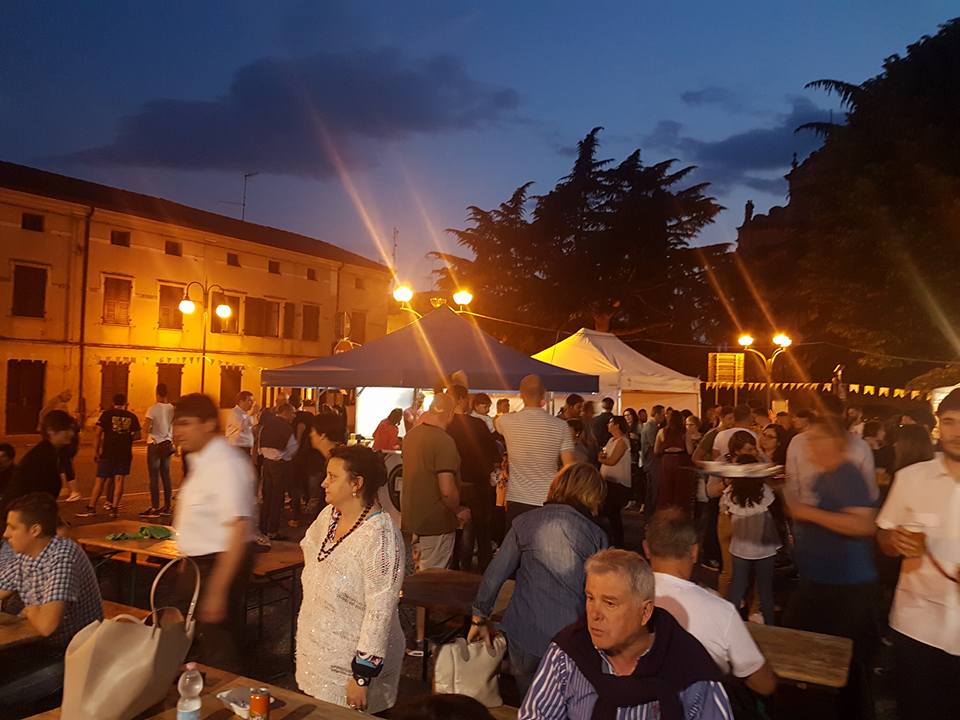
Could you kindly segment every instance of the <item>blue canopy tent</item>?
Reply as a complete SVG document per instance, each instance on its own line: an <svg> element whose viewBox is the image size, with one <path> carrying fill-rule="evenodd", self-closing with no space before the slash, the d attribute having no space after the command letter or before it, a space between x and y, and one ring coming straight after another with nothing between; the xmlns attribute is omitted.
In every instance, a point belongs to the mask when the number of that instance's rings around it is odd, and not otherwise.
<svg viewBox="0 0 960 720"><path fill-rule="evenodd" d="M341 388L374 387L429 388L443 386L454 372L460 371L466 374L471 389L516 391L523 376L534 374L539 375L548 391L594 393L598 388L598 377L569 370L536 360L496 340L479 329L474 322L444 306L403 328L348 352L261 372L262 386L287 387L337 387Z"/></svg>

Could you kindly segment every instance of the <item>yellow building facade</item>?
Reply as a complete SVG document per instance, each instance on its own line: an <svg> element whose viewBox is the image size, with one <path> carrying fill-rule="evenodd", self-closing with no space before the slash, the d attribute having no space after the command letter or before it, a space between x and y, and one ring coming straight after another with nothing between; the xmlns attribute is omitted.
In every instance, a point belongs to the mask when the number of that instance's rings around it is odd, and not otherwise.
<svg viewBox="0 0 960 720"><path fill-rule="evenodd" d="M0 426L6 436L34 432L40 409L52 396L68 388L74 393L70 409L92 422L117 392L127 394L130 410L140 415L153 403L156 384L164 381L174 398L202 389L225 409L231 407L240 388L261 396L260 371L330 354L336 342L344 337L362 343L386 333L391 274L384 265L318 240L197 210L179 204L8 163L0 163ZM196 312L185 316L178 307L187 287ZM228 304L233 312L226 320L214 315L217 304Z"/></svg>

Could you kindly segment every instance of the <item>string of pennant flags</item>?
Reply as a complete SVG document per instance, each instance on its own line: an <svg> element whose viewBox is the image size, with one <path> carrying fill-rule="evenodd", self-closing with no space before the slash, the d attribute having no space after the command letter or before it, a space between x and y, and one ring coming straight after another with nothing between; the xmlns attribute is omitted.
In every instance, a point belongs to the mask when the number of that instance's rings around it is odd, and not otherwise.
<svg viewBox="0 0 960 720"><path fill-rule="evenodd" d="M887 397L909 399L929 399L930 393L922 391L854 383L846 384L847 392L867 396ZM832 383L806 382L777 382L769 384L772 389L781 390L811 390L825 392L832 391ZM741 390L745 389L750 391L767 389L769 383L759 382L743 382L739 383L727 382L702 382L706 390L725 390L734 389Z"/></svg>

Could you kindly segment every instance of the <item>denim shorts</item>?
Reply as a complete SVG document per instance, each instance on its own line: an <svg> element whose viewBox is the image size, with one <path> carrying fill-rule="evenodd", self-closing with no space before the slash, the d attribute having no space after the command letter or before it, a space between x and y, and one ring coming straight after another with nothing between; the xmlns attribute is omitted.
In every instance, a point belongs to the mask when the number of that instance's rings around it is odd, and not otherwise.
<svg viewBox="0 0 960 720"><path fill-rule="evenodd" d="M97 477L106 478L117 476L126 476L130 474L131 460L114 460L101 458L97 466Z"/></svg>

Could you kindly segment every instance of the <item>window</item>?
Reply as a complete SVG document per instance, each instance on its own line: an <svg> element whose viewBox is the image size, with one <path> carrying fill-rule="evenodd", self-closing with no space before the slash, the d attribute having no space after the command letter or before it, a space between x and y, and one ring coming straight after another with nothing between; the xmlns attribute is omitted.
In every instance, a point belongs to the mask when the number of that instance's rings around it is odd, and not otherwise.
<svg viewBox="0 0 960 720"><path fill-rule="evenodd" d="M167 401L173 403L180 399L181 391L181 387L183 364L175 364L157 363L157 384L164 384L167 388Z"/></svg>
<svg viewBox="0 0 960 720"><path fill-rule="evenodd" d="M178 256L182 256L182 245L180 242L167 240L165 243L165 253L168 255Z"/></svg>
<svg viewBox="0 0 960 720"><path fill-rule="evenodd" d="M129 364L118 362L101 362L101 410L106 410L113 407L113 397L118 394L128 395Z"/></svg>
<svg viewBox="0 0 960 720"><path fill-rule="evenodd" d="M240 263L238 254L234 253L227 253L226 258L227 266L240 267Z"/></svg>
<svg viewBox="0 0 960 720"><path fill-rule="evenodd" d="M305 341L317 341L319 338L319 306L303 304L303 330L302 339Z"/></svg>
<svg viewBox="0 0 960 720"><path fill-rule="evenodd" d="M128 279L105 277L103 283L103 324L112 324L128 325L130 318L129 314L132 286L132 282Z"/></svg>
<svg viewBox="0 0 960 720"><path fill-rule="evenodd" d="M367 313L364 311L355 311L351 313L350 326L350 331L349 335L351 340L361 344L365 342L366 318Z"/></svg>
<svg viewBox="0 0 960 720"><path fill-rule="evenodd" d="M158 327L162 329L167 329L182 330L183 324L183 315L179 309L179 304L183 297L183 287L161 284L159 287L159 314Z"/></svg>
<svg viewBox="0 0 960 720"><path fill-rule="evenodd" d="M21 228L25 230L40 232L44 232L44 216L39 214L29 213L22 213L21 220Z"/></svg>
<svg viewBox="0 0 960 720"><path fill-rule="evenodd" d="M111 233L111 237L110 241L112 245L127 247L129 247L131 243L131 233L127 231L112 230Z"/></svg>
<svg viewBox="0 0 960 720"><path fill-rule="evenodd" d="M317 277L316 270L312 268L308 268L306 272L307 279L311 281L316 281Z"/></svg>
<svg viewBox="0 0 960 720"><path fill-rule="evenodd" d="M45 295L47 280L47 269L23 265L14 265L14 280L12 310L14 316L43 318L45 314Z"/></svg>
<svg viewBox="0 0 960 720"><path fill-rule="evenodd" d="M284 303L283 326L283 338L292 339L295 337L295 327L296 307L295 303L288 302Z"/></svg>
<svg viewBox="0 0 960 720"><path fill-rule="evenodd" d="M241 390L242 380L242 369L234 367L221 367L220 384L220 401L219 405L221 409L233 408L236 403L237 396Z"/></svg>
<svg viewBox="0 0 960 720"><path fill-rule="evenodd" d="M245 304L244 327L244 334L253 336L268 337L277 337L279 333L279 303L259 298L247 298Z"/></svg>
<svg viewBox="0 0 960 720"><path fill-rule="evenodd" d="M235 295L226 295L219 292L212 292L210 302L210 310L211 332L220 333L239 334L240 297ZM225 319L219 317L214 310L221 304L227 304L231 309L231 315Z"/></svg>
<svg viewBox="0 0 960 720"><path fill-rule="evenodd" d="M269 273L274 274L280 274L280 265L279 261L275 261L271 260L272 261L268 261L268 269Z"/></svg>
<svg viewBox="0 0 960 720"><path fill-rule="evenodd" d="M357 277L359 278L355 278L355 289L362 290L366 288L365 279Z"/></svg>

